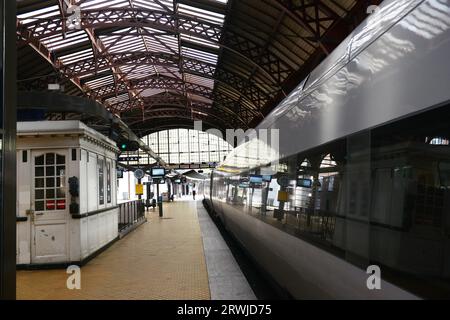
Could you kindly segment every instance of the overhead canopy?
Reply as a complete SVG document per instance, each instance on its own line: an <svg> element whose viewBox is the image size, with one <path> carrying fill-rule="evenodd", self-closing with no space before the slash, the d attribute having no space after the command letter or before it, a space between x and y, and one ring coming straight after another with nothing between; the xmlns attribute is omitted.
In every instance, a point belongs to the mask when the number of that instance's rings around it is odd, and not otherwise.
<svg viewBox="0 0 450 320"><path fill-rule="evenodd" d="M202 120L205 127L245 129L256 125L303 78L366 16L366 1L345 0L109 0L22 0L18 3L19 75L19 88L46 90L48 83L58 82L64 85L66 94L86 96L99 102L112 112L119 115L140 137L155 131L177 127L192 127L193 120Z"/></svg>

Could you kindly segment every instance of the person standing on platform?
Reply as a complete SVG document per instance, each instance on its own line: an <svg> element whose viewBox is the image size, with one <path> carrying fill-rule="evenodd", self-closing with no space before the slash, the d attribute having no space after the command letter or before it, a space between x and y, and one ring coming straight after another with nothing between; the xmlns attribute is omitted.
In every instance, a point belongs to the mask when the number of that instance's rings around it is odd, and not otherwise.
<svg viewBox="0 0 450 320"><path fill-rule="evenodd" d="M195 200L196 192L195 190L192 191L193 199L194 200Z"/></svg>

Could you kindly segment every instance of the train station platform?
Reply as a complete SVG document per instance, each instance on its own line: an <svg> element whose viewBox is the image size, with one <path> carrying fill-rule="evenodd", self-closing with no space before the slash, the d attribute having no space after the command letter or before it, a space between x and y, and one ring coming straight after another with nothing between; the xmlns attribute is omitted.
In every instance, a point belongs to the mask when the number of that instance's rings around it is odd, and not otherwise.
<svg viewBox="0 0 450 320"><path fill-rule="evenodd" d="M116 242L112 246L81 268L81 290L67 290L66 281L69 276L64 269L21 271L17 271L17 299L36 300L53 299L57 300L112 299L154 300L163 299L175 300L240 299L255 299L253 292L216 227L200 202L186 199L164 204L164 217L160 218L157 211L150 211L146 213L148 221L124 238Z"/></svg>

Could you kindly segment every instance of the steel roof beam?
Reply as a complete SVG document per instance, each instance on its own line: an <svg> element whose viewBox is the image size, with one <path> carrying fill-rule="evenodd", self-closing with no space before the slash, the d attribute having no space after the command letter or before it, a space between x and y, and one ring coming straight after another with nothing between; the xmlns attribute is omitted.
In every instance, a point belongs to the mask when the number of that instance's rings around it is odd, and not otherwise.
<svg viewBox="0 0 450 320"><path fill-rule="evenodd" d="M57 69L57 65L59 64L59 60L37 39L33 36L32 32L23 28L21 23L17 19L17 29L18 31L17 36L20 45L20 42L28 44L32 48L48 62L53 68ZM79 77L73 77L69 80L82 91L82 88Z"/></svg>
<svg viewBox="0 0 450 320"><path fill-rule="evenodd" d="M129 8L105 8L107 9L82 10L81 14L82 28L92 29L99 29L117 27L128 28L126 27L141 28L149 27L169 32L175 34L181 33L187 35L210 41L247 61L250 64L258 67L273 84L279 85L272 76L272 70L268 68L266 61L276 61L277 57L268 52L262 57L258 55L250 57L230 47L225 45L220 41L222 36L222 26L189 16L141 8L137 9ZM40 39L55 35L60 34L63 27L63 22L60 15L34 21L23 26L32 32L35 38ZM249 39L245 38L245 42L252 47L258 46Z"/></svg>
<svg viewBox="0 0 450 320"><path fill-rule="evenodd" d="M225 94L218 96L217 94L213 94L213 89L208 87L193 83L185 82L180 79L170 77L161 75L151 75L149 76L137 79L133 79L129 81L130 84L134 89L139 90L138 94L141 93L147 89L156 89L173 90L181 93L186 92L198 95L214 101L219 98L218 102L225 104L225 101L230 101L234 103L238 102ZM103 101L109 98L127 93L129 88L124 84L119 83L118 85L112 84L105 85L85 92L93 98ZM247 99L244 102L248 105L250 105L252 109L257 109L252 102ZM133 100L131 97L129 101Z"/></svg>
<svg viewBox="0 0 450 320"><path fill-rule="evenodd" d="M174 107L168 107L170 108L158 109L146 109L143 114L138 115L134 117L132 116L126 116L121 119L126 120L129 125L132 126L140 122L145 121L145 116L149 116L148 120L158 117L165 117L163 116L172 117L183 116L193 118L200 118L203 120L206 118L212 118L218 123L224 122L220 115L216 115L211 113L203 115L203 114L193 112L192 113L193 109L180 108Z"/></svg>
<svg viewBox="0 0 450 320"><path fill-rule="evenodd" d="M171 67L178 67L180 56L165 53L151 52L136 52L134 53L120 53L103 55L95 58L84 59L71 64L61 65L59 67L62 73L70 78L73 77L81 77L85 75L106 70L112 67L118 67L126 65L143 65ZM222 70L216 70L216 66L199 60L188 58L184 58L182 62L183 69L188 73L216 80L230 86L247 98L258 108L262 107L271 96L250 83L250 79L245 79L237 76L233 73Z"/></svg>
<svg viewBox="0 0 450 320"><path fill-rule="evenodd" d="M166 94L151 96L153 97L147 97L143 99L143 103L145 108L152 108L155 106L172 106L176 105L187 109L194 108L201 112L206 113L217 112L224 115L226 119L235 119L235 122L239 122L241 126L246 124L240 119L238 114L230 109L217 103L212 106L206 103L199 101L194 100L188 97L183 96L179 95L173 95L165 93ZM129 103L125 102L114 104L109 107L114 110L123 111L126 115L128 111L134 111L127 108ZM138 107L139 105L134 106Z"/></svg>

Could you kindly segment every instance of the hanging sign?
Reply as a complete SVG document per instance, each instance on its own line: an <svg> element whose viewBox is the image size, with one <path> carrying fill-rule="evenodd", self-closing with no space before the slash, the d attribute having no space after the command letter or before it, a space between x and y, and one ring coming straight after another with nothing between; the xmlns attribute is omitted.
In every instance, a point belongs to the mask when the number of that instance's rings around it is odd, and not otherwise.
<svg viewBox="0 0 450 320"><path fill-rule="evenodd" d="M143 195L144 191L143 193L144 187L143 189L143 184L136 184L135 193L137 195Z"/></svg>

